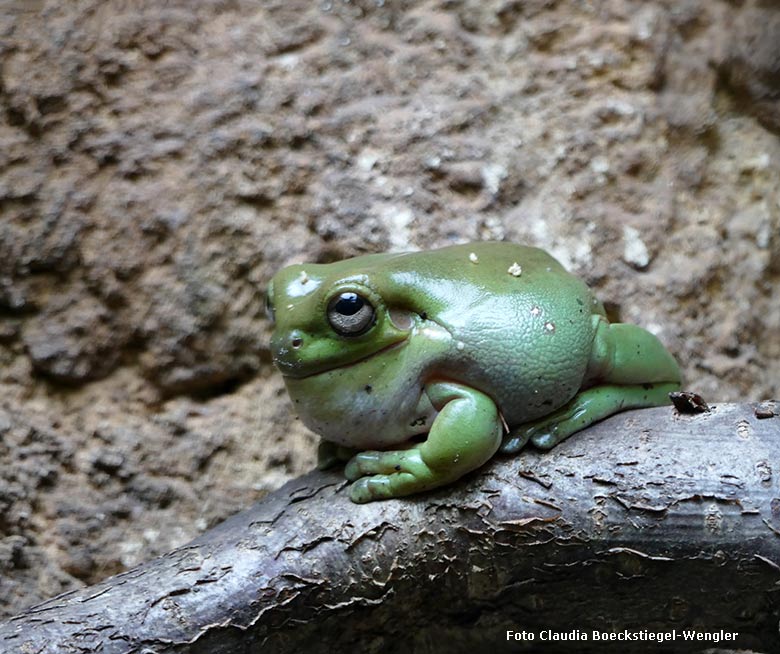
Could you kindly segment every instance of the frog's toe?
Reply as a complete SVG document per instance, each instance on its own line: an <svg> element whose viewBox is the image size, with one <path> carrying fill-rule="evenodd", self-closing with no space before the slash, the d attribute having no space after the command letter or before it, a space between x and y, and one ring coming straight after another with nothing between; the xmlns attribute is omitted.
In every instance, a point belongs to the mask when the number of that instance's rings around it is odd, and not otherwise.
<svg viewBox="0 0 780 654"><path fill-rule="evenodd" d="M351 500L356 503L366 503L376 499L387 496L387 488L389 485L389 479L385 476L378 477L373 475L372 477L363 477L356 480L351 486L349 491Z"/></svg>
<svg viewBox="0 0 780 654"><path fill-rule="evenodd" d="M499 451L504 454L515 454L525 447L533 432L533 429L522 428L513 431L507 434L502 441Z"/></svg>
<svg viewBox="0 0 780 654"><path fill-rule="evenodd" d="M411 449L398 451L365 451L356 455L350 460L345 469L345 475L349 480L354 481L367 475L390 475L402 472L424 475L427 471L427 466L423 463L418 450Z"/></svg>
<svg viewBox="0 0 780 654"><path fill-rule="evenodd" d="M414 482L413 476L408 473L397 473L390 475L378 475L363 477L354 482L350 488L350 499L356 503L366 503L374 500L389 499L405 493L399 492L399 487L403 488L407 485Z"/></svg>
<svg viewBox="0 0 780 654"><path fill-rule="evenodd" d="M344 471L345 477L350 481L355 481L368 474L373 474L370 470L372 467L372 460L379 452L363 452L354 456L346 465Z"/></svg>
<svg viewBox="0 0 780 654"><path fill-rule="evenodd" d="M562 430L559 429L561 422L554 422L548 419L544 419L534 423L529 423L516 429L504 438L501 448L501 452L509 454L514 454L524 448L529 441L538 448L545 449L549 449L553 447L563 439Z"/></svg>
<svg viewBox="0 0 780 654"><path fill-rule="evenodd" d="M531 438L532 443L537 447L541 449L551 449L566 437L558 434L557 425L553 425L547 430L534 434Z"/></svg>
<svg viewBox="0 0 780 654"><path fill-rule="evenodd" d="M345 469L345 475L351 482L367 475L387 475L405 469L405 452L389 451L390 452L374 451L365 451L357 454L350 459Z"/></svg>

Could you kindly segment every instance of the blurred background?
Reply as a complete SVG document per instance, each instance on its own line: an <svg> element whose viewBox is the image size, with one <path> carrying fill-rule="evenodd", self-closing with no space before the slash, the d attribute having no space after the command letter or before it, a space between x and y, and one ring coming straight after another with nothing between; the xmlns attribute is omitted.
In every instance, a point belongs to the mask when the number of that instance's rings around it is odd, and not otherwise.
<svg viewBox="0 0 780 654"><path fill-rule="evenodd" d="M780 3L756 0L342 0L0 1L0 618L59 592L101 579L182 544L313 465L317 440L296 421L268 351L263 289L270 276L285 263L324 262L367 252L424 249L473 240L507 240L545 247L594 288L613 318L651 329L678 356L686 386L712 403L780 397Z"/></svg>

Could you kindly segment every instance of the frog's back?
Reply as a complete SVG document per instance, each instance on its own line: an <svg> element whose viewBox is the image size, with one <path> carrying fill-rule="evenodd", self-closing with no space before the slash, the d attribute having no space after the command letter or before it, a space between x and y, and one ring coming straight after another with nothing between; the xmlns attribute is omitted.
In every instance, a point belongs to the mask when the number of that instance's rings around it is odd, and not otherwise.
<svg viewBox="0 0 780 654"><path fill-rule="evenodd" d="M548 414L564 404L581 389L590 357L595 329L593 315L604 315L604 308L583 282L565 270L558 261L541 249L508 243L483 242L445 248L429 252L401 255L385 263L393 268L397 283L414 289L414 296L431 319L444 326L452 335L455 348L447 361L441 362L436 371L482 390L493 397L511 426Z"/></svg>

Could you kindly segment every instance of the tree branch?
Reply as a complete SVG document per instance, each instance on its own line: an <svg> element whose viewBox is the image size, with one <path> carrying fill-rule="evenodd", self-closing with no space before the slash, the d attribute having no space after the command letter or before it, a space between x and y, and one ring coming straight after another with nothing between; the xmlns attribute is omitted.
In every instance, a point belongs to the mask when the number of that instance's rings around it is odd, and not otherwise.
<svg viewBox="0 0 780 654"><path fill-rule="evenodd" d="M294 481L190 543L158 559L90 587L55 598L0 625L0 652L256 652L383 651L447 652L500 651L573 651L571 642L541 642L544 632L588 636L575 651L661 651L657 641L592 641L592 632L678 632L671 651L701 651L715 646L780 652L778 593L780 588L780 417L759 419L750 405L719 405L710 413L685 417L668 408L626 412L576 435L550 452L526 451L512 458L498 458L461 482L431 494L359 506L349 502L342 474L313 472ZM682 630L737 632L737 640L719 642L682 640ZM507 630L534 634L534 640L507 641Z"/></svg>

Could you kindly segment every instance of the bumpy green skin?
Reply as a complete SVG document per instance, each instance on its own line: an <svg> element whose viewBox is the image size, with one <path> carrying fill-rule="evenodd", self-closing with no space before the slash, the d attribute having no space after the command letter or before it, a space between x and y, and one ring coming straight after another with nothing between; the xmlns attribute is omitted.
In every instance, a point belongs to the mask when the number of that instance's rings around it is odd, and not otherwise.
<svg viewBox="0 0 780 654"><path fill-rule="evenodd" d="M276 321L271 350L303 423L324 438L319 454L322 466L350 458L344 474L352 481L351 497L356 503L401 496L447 484L482 465L500 449L513 454L529 442L548 449L575 432L622 409L668 404L667 393L679 389L680 375L675 360L652 334L634 325L608 323L602 305L583 284L543 250L506 243L481 242L425 252L367 255L335 263L295 265L279 271L270 284L268 296ZM339 336L326 318L329 300L347 290L366 297L376 309L376 323L360 336Z"/></svg>

